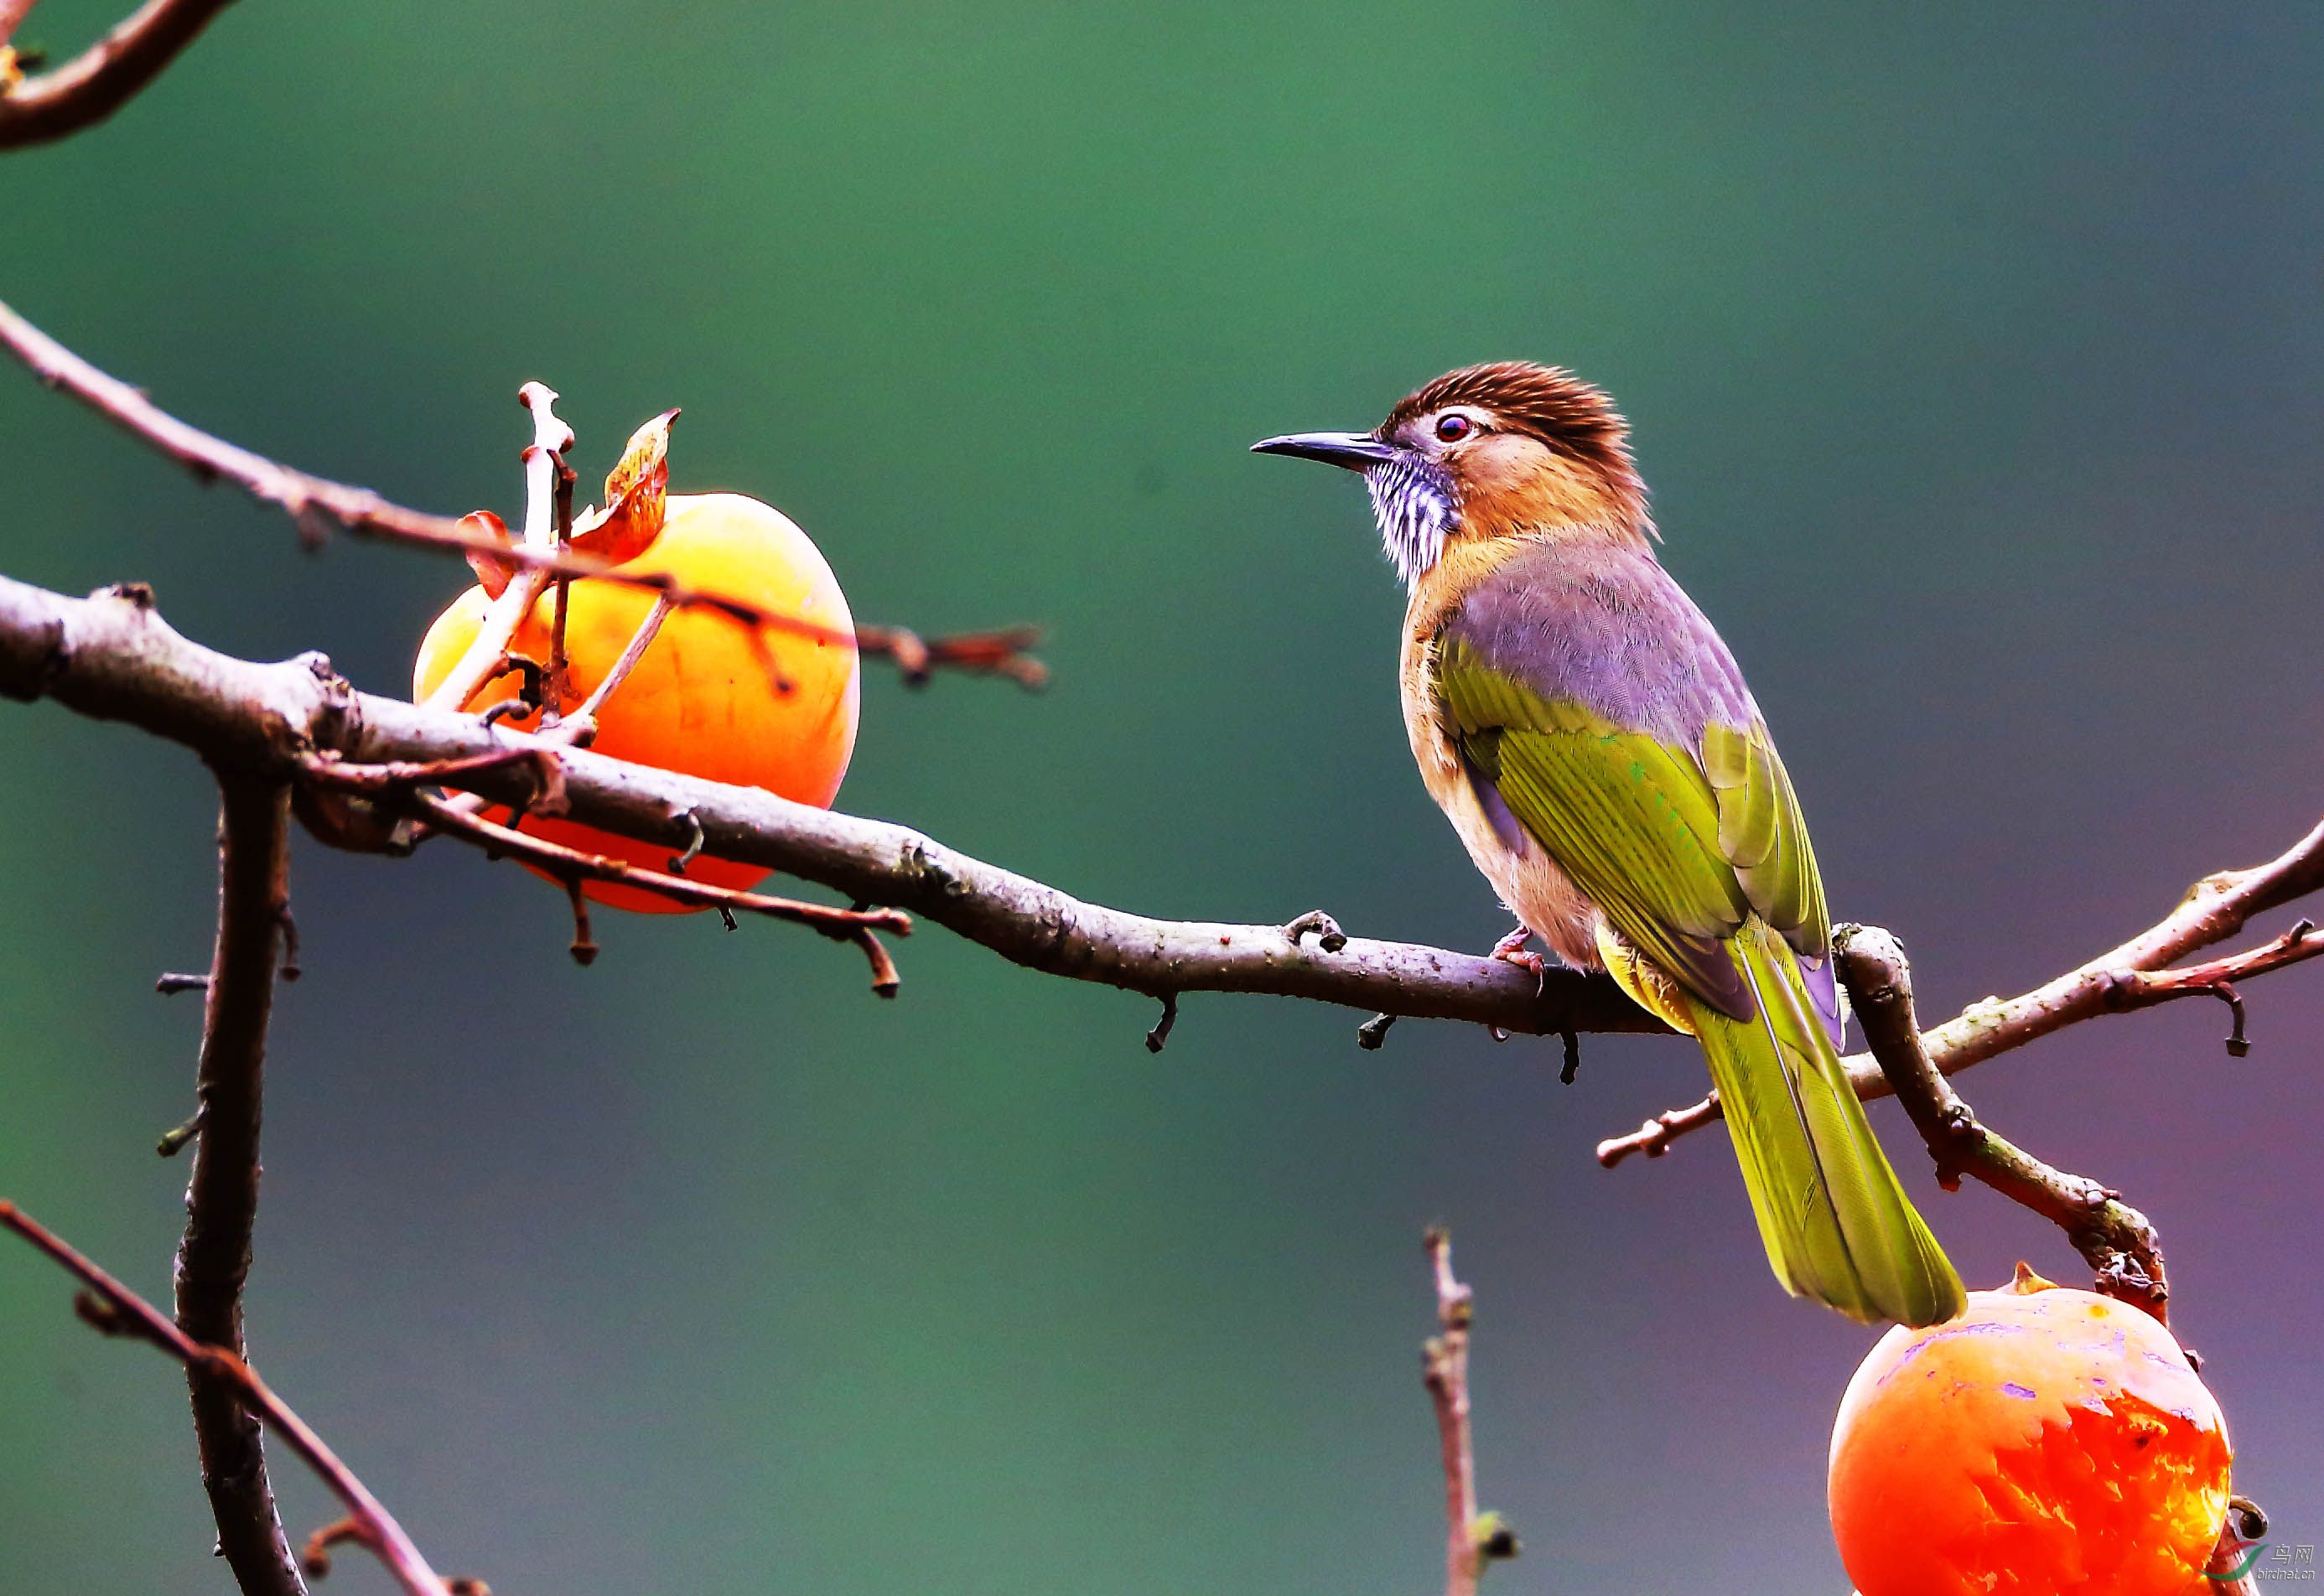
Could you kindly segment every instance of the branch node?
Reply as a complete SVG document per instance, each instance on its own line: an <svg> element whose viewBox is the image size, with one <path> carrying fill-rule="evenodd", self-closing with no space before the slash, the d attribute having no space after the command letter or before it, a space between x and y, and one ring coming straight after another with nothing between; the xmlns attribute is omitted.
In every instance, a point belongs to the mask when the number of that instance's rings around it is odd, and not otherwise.
<svg viewBox="0 0 2324 1596"><path fill-rule="evenodd" d="M682 851L669 859L668 868L671 874L685 876L687 867L702 852L706 839L704 827L697 811L688 807L675 816L687 826L687 840Z"/></svg>
<svg viewBox="0 0 2324 1596"><path fill-rule="evenodd" d="M1581 1061L1580 1046L1577 1033L1572 1029L1559 1032L1563 1048L1563 1061L1559 1076L1560 1084L1571 1085L1576 1082Z"/></svg>
<svg viewBox="0 0 2324 1596"><path fill-rule="evenodd" d="M1381 1012L1358 1026L1357 1036L1360 1047L1368 1050L1378 1050L1383 1046L1389 1029L1397 1017L1394 1013Z"/></svg>
<svg viewBox="0 0 2324 1596"><path fill-rule="evenodd" d="M1325 953L1338 953L1344 949L1349 938L1333 917L1320 909L1305 913L1287 923L1284 929L1296 947L1310 932L1316 936L1318 946Z"/></svg>

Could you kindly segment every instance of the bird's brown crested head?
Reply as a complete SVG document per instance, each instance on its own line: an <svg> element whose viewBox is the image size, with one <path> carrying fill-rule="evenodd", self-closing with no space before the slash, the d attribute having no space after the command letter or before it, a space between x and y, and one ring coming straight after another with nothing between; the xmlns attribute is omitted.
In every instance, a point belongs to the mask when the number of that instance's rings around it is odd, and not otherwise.
<svg viewBox="0 0 2324 1596"><path fill-rule="evenodd" d="M1388 556L1408 585L1418 582L1452 543L1525 535L1644 542L1653 535L1645 491L1628 451L1626 423L1604 392L1563 369L1521 362L1499 362L1463 368L1436 378L1401 400L1370 434L1305 434L1267 439L1254 448L1336 463L1364 474Z"/></svg>

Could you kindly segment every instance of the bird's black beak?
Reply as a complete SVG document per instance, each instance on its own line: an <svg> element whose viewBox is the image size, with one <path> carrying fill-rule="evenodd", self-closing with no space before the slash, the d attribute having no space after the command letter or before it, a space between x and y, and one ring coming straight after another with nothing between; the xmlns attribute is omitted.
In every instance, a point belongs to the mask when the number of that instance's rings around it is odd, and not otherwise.
<svg viewBox="0 0 2324 1596"><path fill-rule="evenodd" d="M1393 447L1370 433L1314 432L1279 436L1263 439L1251 446L1252 452L1280 455L1321 462L1360 472L1395 457Z"/></svg>

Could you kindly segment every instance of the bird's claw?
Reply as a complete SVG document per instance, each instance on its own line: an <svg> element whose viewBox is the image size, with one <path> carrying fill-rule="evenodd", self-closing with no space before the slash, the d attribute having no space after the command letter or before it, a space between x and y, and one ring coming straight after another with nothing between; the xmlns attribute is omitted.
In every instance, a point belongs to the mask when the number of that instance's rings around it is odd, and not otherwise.
<svg viewBox="0 0 2324 1596"><path fill-rule="evenodd" d="M1546 963L1542 955L1528 950L1526 946L1533 934L1528 927L1519 925L1499 939L1491 949L1489 956L1497 960L1510 963L1540 977L1545 973Z"/></svg>

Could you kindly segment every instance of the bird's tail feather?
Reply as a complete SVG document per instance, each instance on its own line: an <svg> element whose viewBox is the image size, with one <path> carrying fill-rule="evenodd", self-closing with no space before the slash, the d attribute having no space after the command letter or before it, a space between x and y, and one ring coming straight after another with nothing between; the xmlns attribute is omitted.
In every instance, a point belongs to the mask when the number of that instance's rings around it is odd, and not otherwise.
<svg viewBox="0 0 2324 1596"><path fill-rule="evenodd" d="M1923 1325L1954 1317L1965 1305L1960 1278L1905 1194L1875 1138L1831 1038L1810 1010L1794 953L1763 925L1755 920L1728 945L1759 1012L1740 1021L1690 999L1686 1003L1720 1094L1749 1196L1774 1271L1788 1291L1821 1301L1854 1319Z"/></svg>

